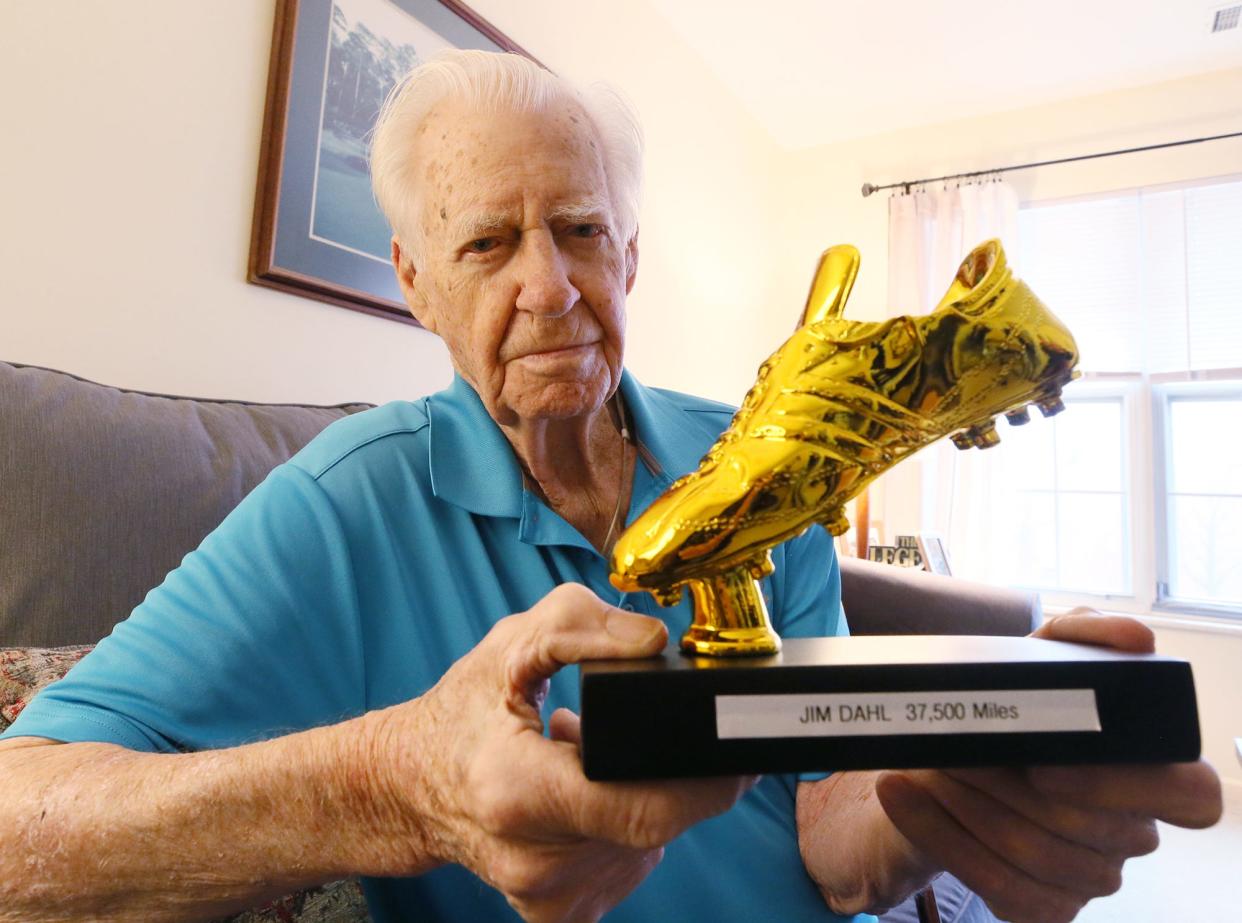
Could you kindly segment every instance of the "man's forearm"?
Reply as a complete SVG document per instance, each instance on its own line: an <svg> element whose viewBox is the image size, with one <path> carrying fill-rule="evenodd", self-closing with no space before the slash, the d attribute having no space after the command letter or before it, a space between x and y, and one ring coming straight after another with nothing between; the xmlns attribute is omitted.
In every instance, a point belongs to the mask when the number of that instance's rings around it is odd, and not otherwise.
<svg viewBox="0 0 1242 923"><path fill-rule="evenodd" d="M0 749L0 774L5 780L5 797L0 808L0 919L191 919L218 916L305 886L352 874L415 873L436 863L421 853L417 831L405 830L371 778L369 753L376 716L232 749L173 755L142 754L103 744L68 744Z"/></svg>
<svg viewBox="0 0 1242 923"><path fill-rule="evenodd" d="M878 772L840 772L822 781L799 784L797 799L797 821L800 846L807 871L819 887L830 907L838 913L883 912L926 884L939 870L929 864L893 826L876 797L874 787Z"/></svg>

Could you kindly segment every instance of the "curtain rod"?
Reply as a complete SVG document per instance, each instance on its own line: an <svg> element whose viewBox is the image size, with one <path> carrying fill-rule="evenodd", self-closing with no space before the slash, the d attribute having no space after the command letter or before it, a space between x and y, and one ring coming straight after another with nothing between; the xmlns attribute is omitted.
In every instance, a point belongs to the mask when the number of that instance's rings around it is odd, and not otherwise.
<svg viewBox="0 0 1242 923"><path fill-rule="evenodd" d="M1060 164L1193 144L1238 137L1242 137L1242 131L1157 144L1126 149L1009 166L922 179L879 185L864 183L861 189L862 196L867 197L878 191L904 187L908 193L910 187L954 179L964 179Z"/></svg>

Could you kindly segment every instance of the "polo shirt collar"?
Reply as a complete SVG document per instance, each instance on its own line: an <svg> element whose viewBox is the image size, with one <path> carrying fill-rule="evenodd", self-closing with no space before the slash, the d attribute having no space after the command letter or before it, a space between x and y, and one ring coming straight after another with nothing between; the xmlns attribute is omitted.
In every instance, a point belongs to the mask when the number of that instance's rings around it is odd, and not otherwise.
<svg viewBox="0 0 1242 923"><path fill-rule="evenodd" d="M474 389L456 373L449 388L428 398L426 403L430 424L428 447L431 484L434 495L476 514L517 518L522 515L523 499L522 473L511 446L489 414Z"/></svg>

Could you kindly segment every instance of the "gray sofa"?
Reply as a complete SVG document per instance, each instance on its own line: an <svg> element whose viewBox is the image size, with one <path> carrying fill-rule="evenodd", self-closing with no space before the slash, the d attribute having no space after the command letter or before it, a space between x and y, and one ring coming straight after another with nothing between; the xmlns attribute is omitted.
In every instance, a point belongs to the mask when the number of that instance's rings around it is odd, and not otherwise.
<svg viewBox="0 0 1242 923"><path fill-rule="evenodd" d="M263 404L158 395L108 387L53 370L0 362L0 731L36 689L60 674L130 612L264 476L334 420L370 406L359 403L324 406ZM852 631L857 634L1025 634L1039 623L1037 597L852 559L842 561L843 596ZM246 915L248 919L340 921L366 918L356 889L346 882ZM986 919L961 886L945 875L937 885L943 921ZM915 921L912 905L885 914L884 921Z"/></svg>

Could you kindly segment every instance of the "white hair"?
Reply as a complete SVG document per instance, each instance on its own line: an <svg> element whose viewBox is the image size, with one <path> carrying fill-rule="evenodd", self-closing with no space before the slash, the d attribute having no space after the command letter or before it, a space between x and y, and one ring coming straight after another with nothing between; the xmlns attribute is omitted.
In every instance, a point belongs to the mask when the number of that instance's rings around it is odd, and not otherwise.
<svg viewBox="0 0 1242 923"><path fill-rule="evenodd" d="M486 111L512 110L521 112L542 111L558 101L576 102L587 115L600 143L603 163L620 242L628 242L636 233L642 181L642 131L632 107L615 90L601 83L581 90L527 58L518 54L452 49L440 53L413 68L391 90L382 108L372 135L370 158L372 185L377 202L401 243L420 259L424 235L417 218L417 191L420 180L411 151L420 125L438 103L451 98L464 100Z"/></svg>

